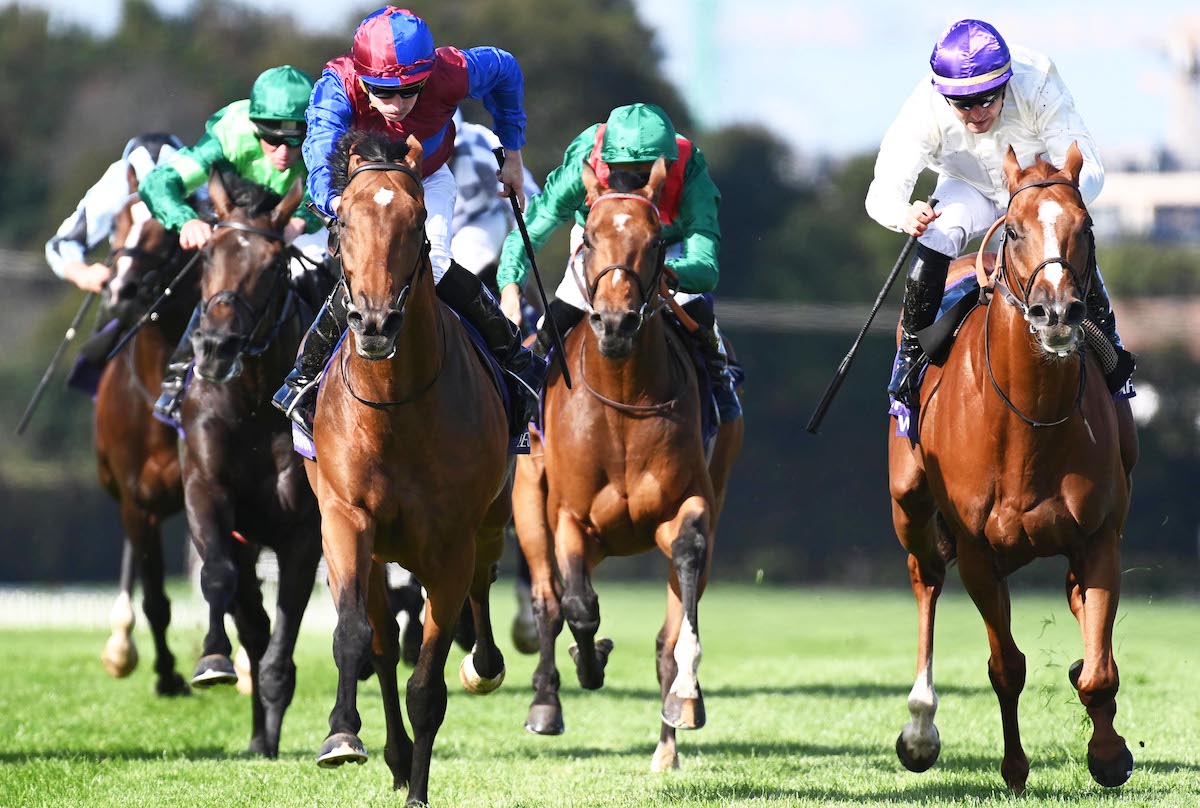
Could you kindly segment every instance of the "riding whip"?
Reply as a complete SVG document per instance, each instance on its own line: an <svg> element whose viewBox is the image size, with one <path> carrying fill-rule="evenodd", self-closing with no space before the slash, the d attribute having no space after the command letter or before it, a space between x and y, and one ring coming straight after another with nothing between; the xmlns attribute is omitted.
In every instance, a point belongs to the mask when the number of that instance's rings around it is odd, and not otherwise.
<svg viewBox="0 0 1200 808"><path fill-rule="evenodd" d="M569 389L573 388L571 378L567 365L563 340L556 323L550 313L550 307L536 263L533 246L528 235L522 212L518 204L515 188L509 196L515 218L524 243L525 250L529 260L543 306L544 318L549 325L553 340L553 345L558 358L565 385ZM498 147L493 150L498 166L502 168L506 159L503 147Z"/></svg>
<svg viewBox="0 0 1200 808"><path fill-rule="evenodd" d="M77 312L74 316L64 336L34 392L15 430L15 434L19 436L24 432L69 344L75 337L82 321L98 295L94 292L88 292Z"/></svg>
<svg viewBox="0 0 1200 808"><path fill-rule="evenodd" d="M812 415L806 429L811 434L817 434L819 427L848 374L851 365L862 341L917 241L917 236L910 236L906 241L899 256L882 288L866 321L848 352L841 362ZM928 200L928 204L933 208L939 201L932 196Z"/></svg>
<svg viewBox="0 0 1200 808"><path fill-rule="evenodd" d="M120 353L125 346L141 328L148 322L157 320L159 316L157 309L161 304L174 294L175 289L202 254L202 250L197 250L194 256L190 259L149 308L122 337L107 356L106 360L110 361Z"/></svg>

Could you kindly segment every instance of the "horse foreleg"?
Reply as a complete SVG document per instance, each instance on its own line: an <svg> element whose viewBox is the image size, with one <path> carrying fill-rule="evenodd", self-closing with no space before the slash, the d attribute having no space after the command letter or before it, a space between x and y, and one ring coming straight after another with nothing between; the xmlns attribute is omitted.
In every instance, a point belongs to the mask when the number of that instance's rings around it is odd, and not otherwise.
<svg viewBox="0 0 1200 808"><path fill-rule="evenodd" d="M111 633L101 655L101 661L107 673L114 678L123 678L129 676L136 668L138 660L136 645L132 637L132 632L135 622L135 616L132 606L132 599L134 576L134 556L131 538L126 538L123 544L123 549L119 593L112 606L109 617ZM126 528L127 536L130 529Z"/></svg>
<svg viewBox="0 0 1200 808"><path fill-rule="evenodd" d="M401 656L399 627L390 608L387 584L387 574L384 565L376 563L371 568L368 596L368 616L373 630L372 651L374 669L379 682L383 702L387 734L384 753L385 760L393 776L393 789L406 787L411 776L413 745L405 728L398 691L397 669Z"/></svg>
<svg viewBox="0 0 1200 808"><path fill-rule="evenodd" d="M151 629L155 645L156 692L160 695L183 695L190 692L189 687L175 669L175 658L167 644L167 633L171 618L171 606L164 587L164 568L161 529L158 517L143 513L145 517L144 528L139 538L130 544L135 547L138 558L143 586L142 608Z"/></svg>
<svg viewBox="0 0 1200 808"><path fill-rule="evenodd" d="M185 477L185 487L189 529L194 544L201 561L201 589L208 606L208 629L203 644L202 656L198 662L191 683L195 688L237 683L237 675L230 656L232 647L225 629L224 619L237 592L238 572L234 559L233 519L228 505L224 503L225 491L202 475L196 474Z"/></svg>
<svg viewBox="0 0 1200 808"><path fill-rule="evenodd" d="M1029 769L1029 763L1021 744L1018 720L1018 702L1025 683L1026 668L1025 657L1016 645L1011 633L1011 604L1007 582L996 577L989 559L975 543L964 543L959 552L959 563L961 577L986 626L990 645L989 676L1000 705L1004 742L1004 755L1000 771L1006 783L1014 792L1023 793Z"/></svg>
<svg viewBox="0 0 1200 808"><path fill-rule="evenodd" d="M677 671L663 700L662 720L674 728L698 729L704 726L706 718L702 694L698 680L698 668L702 655L698 626L698 603L706 582L709 559L709 512L704 498L696 496L686 500L675 519L659 528L657 537L660 548L668 542L672 569L671 584L681 604L681 620L673 643L667 637L662 654L672 653Z"/></svg>
<svg viewBox="0 0 1200 808"><path fill-rule="evenodd" d="M372 630L367 617L366 602L376 524L364 510L330 497L322 501L322 525L323 545L330 587L338 616L333 642L333 652L338 671L338 686L335 704L329 716L330 731L319 752L316 763L323 767L336 767L348 762L365 763L367 754L357 734L362 725L356 702L359 677L371 654Z"/></svg>
<svg viewBox="0 0 1200 808"><path fill-rule="evenodd" d="M407 687L406 700L414 737L413 758L407 805L428 803L428 783L433 744L446 713L447 691L444 676L445 665L463 602L467 594L467 585L472 569L472 559L467 555L466 563L439 570L439 579L426 582L428 597L421 654ZM455 560L462 561L461 555Z"/></svg>
<svg viewBox="0 0 1200 808"><path fill-rule="evenodd" d="M505 529L506 539L510 533L518 546L517 573L515 585L517 605L511 632L514 645L521 654L538 653L540 648L538 621L533 608L531 558L535 556L553 573L554 562L553 549L546 517L546 488L543 457L540 441L533 437L534 446L530 455L519 457L515 465L512 496L512 520Z"/></svg>
<svg viewBox="0 0 1200 808"><path fill-rule="evenodd" d="M656 639L656 673L660 688L661 699L665 702L671 687L678 674L678 667L674 655L674 650L682 623L683 610L676 573L672 569L667 588L667 613L662 627ZM660 738L651 761L651 770L656 773L679 768L676 742L676 728L663 720L660 731Z"/></svg>
<svg viewBox="0 0 1200 808"><path fill-rule="evenodd" d="M564 511L560 511L558 525L555 535L555 551L560 572L564 582L564 590L561 602L561 611L576 641L568 650L575 664L579 683L585 689L594 690L602 687L607 659L613 647L612 640L605 638L595 640L600 621L598 599L591 582L585 534L579 522Z"/></svg>
<svg viewBox="0 0 1200 808"><path fill-rule="evenodd" d="M1123 737L1116 732L1113 723L1117 708L1116 697L1119 687L1118 669L1113 656L1112 636L1120 589L1120 567L1119 538L1115 529L1108 529L1091 540L1083 565L1080 596L1082 603L1082 628L1084 643L1084 661L1077 678L1079 697L1093 723L1093 733L1088 745L1088 765L1092 776L1099 785L1111 788L1124 784L1132 774L1134 761Z"/></svg>
<svg viewBox="0 0 1200 808"><path fill-rule="evenodd" d="M256 564L259 552L255 547L239 546L237 550L239 579L233 612L233 617L239 640L250 661L252 732L247 752L272 757L277 756L277 735L273 748L268 730L266 709L263 701L261 682L262 660L266 652L270 636L270 621L263 605L261 586L256 575Z"/></svg>
<svg viewBox="0 0 1200 808"><path fill-rule="evenodd" d="M486 526L482 528L476 542L476 554L475 567L469 595L470 606L473 613L475 640L473 648L463 659L459 671L461 683L468 692L478 695L485 695L498 689L504 680L505 668L503 656L495 641L490 612L490 587L496 576L496 565L503 547L503 526L496 527Z"/></svg>

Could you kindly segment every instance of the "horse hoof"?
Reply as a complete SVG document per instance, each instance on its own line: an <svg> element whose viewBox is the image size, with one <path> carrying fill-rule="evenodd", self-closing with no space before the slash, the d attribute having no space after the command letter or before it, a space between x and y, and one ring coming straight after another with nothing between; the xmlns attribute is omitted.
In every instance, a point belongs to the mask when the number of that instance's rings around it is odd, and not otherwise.
<svg viewBox="0 0 1200 808"><path fill-rule="evenodd" d="M525 729L535 734L552 736L564 734L565 730L560 703L553 704L535 704L531 706L525 724Z"/></svg>
<svg viewBox="0 0 1200 808"><path fill-rule="evenodd" d="M693 698L682 698L670 692L664 699L661 716L664 723L676 729L700 729L706 724L706 715L702 695L697 690L697 696Z"/></svg>
<svg viewBox="0 0 1200 808"><path fill-rule="evenodd" d="M247 696L253 694L253 683L251 667L251 663L247 652L244 647L239 647L234 657L234 667L237 674L236 688L238 693Z"/></svg>
<svg viewBox="0 0 1200 808"><path fill-rule="evenodd" d="M519 613L513 620L511 631L511 635L514 646L518 652L526 655L538 653L539 648L539 639L536 623L530 614L527 619L525 614Z"/></svg>
<svg viewBox="0 0 1200 808"><path fill-rule="evenodd" d="M172 697L177 696L186 696L191 694L191 690L188 685L178 673L173 672L168 676L160 679L156 684L156 694L160 696Z"/></svg>
<svg viewBox="0 0 1200 808"><path fill-rule="evenodd" d="M655 773L660 773L679 769L680 764L677 752L673 746L667 746L660 742L657 747L651 761L651 771Z"/></svg>
<svg viewBox="0 0 1200 808"><path fill-rule="evenodd" d="M596 663L598 671L594 678L586 674L580 665L578 643L572 643L568 650L572 659L575 664L580 684L583 689L594 690L601 688L604 682L604 673L608 658L614 647L614 641L609 638L601 638L594 641Z"/></svg>
<svg viewBox="0 0 1200 808"><path fill-rule="evenodd" d="M474 656L473 652L466 655L463 659L459 669L460 682L468 692L477 695L486 695L498 689L504 681L506 669L502 666L498 675L493 678L484 677L477 673L474 663Z"/></svg>
<svg viewBox="0 0 1200 808"><path fill-rule="evenodd" d="M1096 758L1089 751L1088 758L1088 766L1092 777L1100 785L1106 788L1113 788L1120 787L1130 779L1134 768L1134 759L1128 748L1124 748L1120 754L1113 760L1106 761Z"/></svg>
<svg viewBox="0 0 1200 808"><path fill-rule="evenodd" d="M1078 659L1069 667L1068 674L1069 680L1072 686L1077 690L1079 686L1078 682L1080 678L1084 663L1084 659Z"/></svg>
<svg viewBox="0 0 1200 808"><path fill-rule="evenodd" d="M136 646L131 638L117 635L111 635L107 642L101 656L101 660L105 670L111 678L126 678L136 669L139 659Z"/></svg>
<svg viewBox="0 0 1200 808"><path fill-rule="evenodd" d="M316 760L319 767L326 768L335 768L346 763L364 764L368 758L366 751L358 737L352 733L336 733L328 737L323 744Z"/></svg>
<svg viewBox="0 0 1200 808"><path fill-rule="evenodd" d="M227 656L220 654L212 654L201 658L198 663L190 685L199 688L207 688L219 685L235 684L238 679L237 673L231 660Z"/></svg>
<svg viewBox="0 0 1200 808"><path fill-rule="evenodd" d="M921 773L930 769L936 762L940 754L940 739L935 738L934 744L924 744L927 749L916 752L910 749L909 745L905 740L905 734L902 730L896 741L895 748L897 756L904 767L910 772Z"/></svg>

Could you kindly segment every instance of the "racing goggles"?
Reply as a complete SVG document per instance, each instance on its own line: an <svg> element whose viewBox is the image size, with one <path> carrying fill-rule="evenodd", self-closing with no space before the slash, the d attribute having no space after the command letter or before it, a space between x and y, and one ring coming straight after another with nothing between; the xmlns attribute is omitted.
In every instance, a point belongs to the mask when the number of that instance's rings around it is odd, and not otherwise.
<svg viewBox="0 0 1200 808"><path fill-rule="evenodd" d="M1006 85L1001 85L1000 87L987 92L969 96L956 97L946 96L946 100L952 106L961 111L966 112L977 106L983 109L987 109L1002 97Z"/></svg>
<svg viewBox="0 0 1200 808"><path fill-rule="evenodd" d="M271 147L277 147L285 145L291 148L296 148L302 145L306 132L304 128L300 128L293 133L282 134L277 130L258 124L256 128L257 137Z"/></svg>
<svg viewBox="0 0 1200 808"><path fill-rule="evenodd" d="M402 86L380 86L371 84L364 80L360 79L365 90L371 95L381 100L386 100L397 96L403 99L411 98L417 95L424 89L426 82L425 80Z"/></svg>

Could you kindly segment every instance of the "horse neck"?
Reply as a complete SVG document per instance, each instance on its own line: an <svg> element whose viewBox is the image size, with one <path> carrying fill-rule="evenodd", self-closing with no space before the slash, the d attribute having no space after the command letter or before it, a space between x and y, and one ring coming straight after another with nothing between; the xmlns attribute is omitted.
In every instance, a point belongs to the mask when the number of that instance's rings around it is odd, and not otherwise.
<svg viewBox="0 0 1200 808"><path fill-rule="evenodd" d="M349 353L349 371L359 395L377 401L400 401L410 399L439 373L444 359L443 323L438 322L444 316L436 294L431 271L425 271L424 276L415 282L404 310L404 320L395 343L395 355L389 360L370 361L361 357L349 345L345 348Z"/></svg>
<svg viewBox="0 0 1200 808"><path fill-rule="evenodd" d="M598 338L589 326L581 324L586 330L584 349L588 382L599 393L615 400L627 402L645 401L652 402L666 401L671 395L673 379L667 335L662 313L658 312L646 319L635 338L633 350L628 357L618 360L606 358L600 353Z"/></svg>
<svg viewBox="0 0 1200 808"><path fill-rule="evenodd" d="M996 297L990 304L991 321L986 337L990 343L990 367L996 383L1017 409L1028 418L1042 422L1056 421L1071 412L1079 392L1081 354L1077 352L1070 359L1048 361L1029 329L1028 324L1018 309ZM993 398L1010 418L1020 420L1003 402ZM992 393L985 392L985 397L992 397ZM985 387L991 387L990 382L985 382Z"/></svg>

